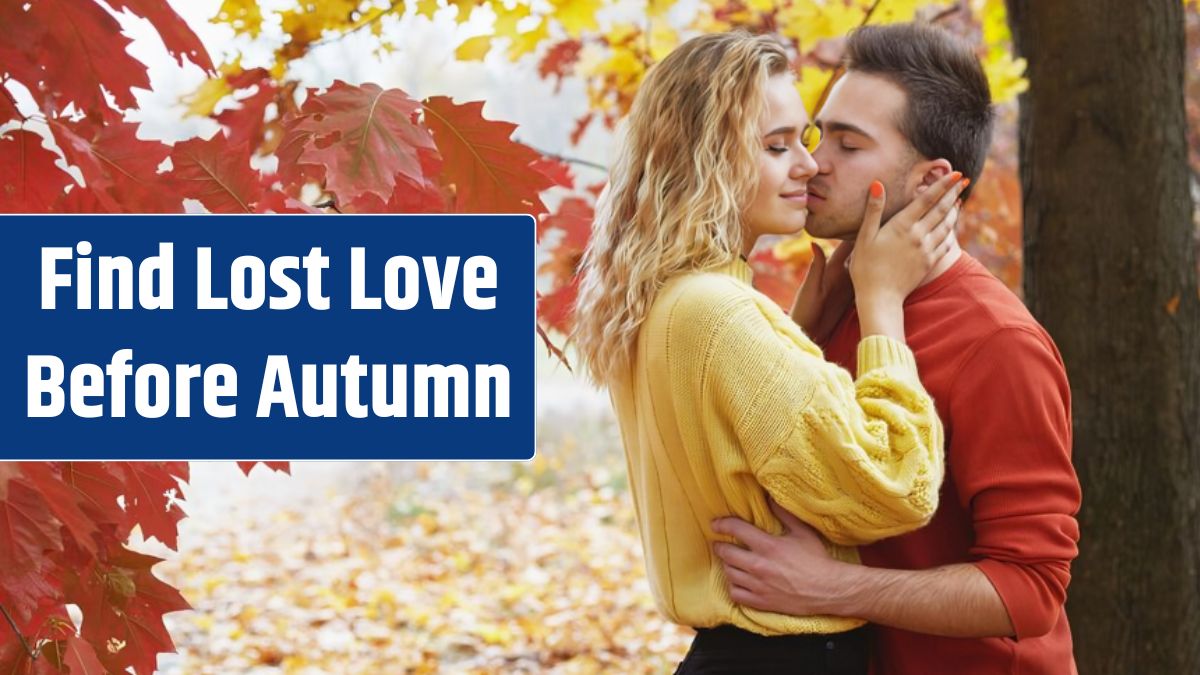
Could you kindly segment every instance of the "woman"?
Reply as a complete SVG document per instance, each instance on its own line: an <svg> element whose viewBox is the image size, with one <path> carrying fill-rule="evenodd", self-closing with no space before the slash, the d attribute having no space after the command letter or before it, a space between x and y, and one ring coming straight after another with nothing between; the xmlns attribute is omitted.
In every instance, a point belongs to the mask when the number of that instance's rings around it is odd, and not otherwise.
<svg viewBox="0 0 1200 675"><path fill-rule="evenodd" d="M918 528L934 514L942 472L942 430L932 402L920 384L912 354L904 344L902 302L949 247L961 184L954 174L940 180L881 228L883 185L874 183L850 266L864 338L859 347L858 380L823 359L820 350L788 316L752 287L746 256L760 235L798 233L806 223L806 183L818 170L803 141L808 122L783 48L771 38L734 33L702 36L686 42L650 71L626 121L626 138L598 211L593 238L584 260L574 339L594 380L608 387L618 416L652 589L659 608L673 621L701 629L680 672L760 672L865 673L865 657L835 668L823 654L833 645L839 653L863 651L859 619L783 616L737 606L729 598L721 566L711 553L713 519L732 514L778 533L768 496L822 532L836 558L857 561L853 546ZM821 280L806 279L810 298ZM736 655L733 663L722 662L721 653ZM800 307L797 316L820 314Z"/></svg>

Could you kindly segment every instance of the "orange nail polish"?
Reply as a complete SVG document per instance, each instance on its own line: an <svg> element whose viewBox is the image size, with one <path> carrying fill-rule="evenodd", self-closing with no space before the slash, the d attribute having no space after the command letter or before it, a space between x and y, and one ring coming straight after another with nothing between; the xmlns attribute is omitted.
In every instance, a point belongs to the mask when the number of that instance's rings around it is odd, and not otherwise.
<svg viewBox="0 0 1200 675"><path fill-rule="evenodd" d="M964 190L970 185L971 181L972 180L968 177L969 178L965 178L962 182L962 187Z"/></svg>
<svg viewBox="0 0 1200 675"><path fill-rule="evenodd" d="M951 180L954 181L958 181L962 176L961 172L957 171L954 171L951 175Z"/></svg>
<svg viewBox="0 0 1200 675"><path fill-rule="evenodd" d="M884 187L880 181L876 180L877 181L873 181L870 187L870 193L873 198L879 198L883 196L884 191Z"/></svg>

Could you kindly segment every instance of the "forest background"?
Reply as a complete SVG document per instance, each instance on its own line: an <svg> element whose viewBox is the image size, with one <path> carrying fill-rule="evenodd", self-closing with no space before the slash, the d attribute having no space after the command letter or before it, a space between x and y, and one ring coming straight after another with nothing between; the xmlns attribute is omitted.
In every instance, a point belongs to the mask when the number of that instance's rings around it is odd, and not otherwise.
<svg viewBox="0 0 1200 675"><path fill-rule="evenodd" d="M241 466L250 478L230 481L231 466L180 463L0 463L0 673L12 672L369 672L401 662L412 670L660 672L682 656L689 634L657 617L647 593L618 440L604 398L576 379L561 348L575 291L574 274L613 147L613 131L648 67L690 35L739 27L777 33L792 45L805 104L814 109L835 70L844 34L865 22L932 20L978 45L999 110L1000 124L986 169L966 210L959 240L1001 279L1039 310L1038 267L1021 264L1031 244L1022 185L1036 159L1021 151L1021 98L1035 95L1040 81L1025 3L824 0L444 2L323 1L1 0L0 13L0 213L261 213L530 212L539 217L539 339L548 356L539 373L539 448L533 463L508 465L292 465L293 478ZM1180 139L1133 134L1143 146L1162 142L1162 174L1184 177L1184 189L1146 197L1140 217L1166 223L1182 237L1162 238L1146 228L1133 241L1173 247L1192 279L1151 301L1163 321L1195 326L1200 158L1200 20L1195 2L1156 3L1148 29L1132 21L1104 49L1133 64L1146 40L1169 55L1178 46L1178 96L1134 100L1142 109L1179 108ZM1149 523L1170 523L1184 543L1160 556L1164 579L1096 595L1120 610L1101 627L1076 629L1085 672L1121 672L1141 632L1174 620L1176 664L1200 664L1197 556L1196 489L1168 461L1144 473L1173 475L1167 494L1147 498ZM759 288L786 305L812 254L803 236L762 245L752 258ZM1176 378L1161 385L1183 390L1183 412L1195 416L1196 348L1186 330ZM1142 552L1115 524L1099 537L1085 505L1085 537ZM1174 576L1185 586L1155 618L1138 616ZM1181 433L1176 461L1198 471L1200 434ZM1105 470L1081 469L1086 494L1106 495ZM1103 8L1095 3L1068 16L1084 35ZM1118 284L1139 284L1140 270L1115 266L1104 274ZM1041 36L1037 42L1086 58L1086 50ZM1098 94L1078 115L1116 103ZM1170 219L1149 206L1156 198L1176 207ZM1162 263L1149 273L1169 280L1179 267ZM1048 323L1056 339L1071 345L1069 331ZM1132 454L1120 435L1109 434L1116 451ZM1081 590L1106 588L1101 573ZM1125 567L1110 576L1143 574Z"/></svg>

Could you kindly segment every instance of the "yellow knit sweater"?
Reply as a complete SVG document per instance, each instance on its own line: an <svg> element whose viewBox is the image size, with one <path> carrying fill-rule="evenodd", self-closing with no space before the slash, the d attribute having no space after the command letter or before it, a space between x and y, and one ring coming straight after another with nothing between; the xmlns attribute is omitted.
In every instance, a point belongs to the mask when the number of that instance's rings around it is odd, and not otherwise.
<svg viewBox="0 0 1200 675"><path fill-rule="evenodd" d="M611 383L610 391L619 421L652 591L660 610L676 623L703 628L729 623L760 634L831 633L852 629L864 623L855 618L785 616L735 605L729 598L722 569L712 550L711 520L732 514L776 534L782 529L767 505L767 495L825 535L831 554L844 561L859 562L853 546L918 529L934 514L943 473L943 431L932 401L919 382L913 355L905 345L882 336L866 337L859 346L857 383L842 368L824 361L820 350L771 300L750 287L750 267L740 260L710 272L683 274L665 283L642 326L630 371Z"/></svg>

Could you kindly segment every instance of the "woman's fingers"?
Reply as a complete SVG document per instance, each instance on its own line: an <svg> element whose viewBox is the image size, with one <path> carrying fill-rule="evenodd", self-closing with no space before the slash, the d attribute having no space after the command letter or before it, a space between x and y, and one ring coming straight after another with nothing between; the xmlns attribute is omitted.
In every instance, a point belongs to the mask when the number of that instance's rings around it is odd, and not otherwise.
<svg viewBox="0 0 1200 675"><path fill-rule="evenodd" d="M814 281L818 283L818 289L823 278L826 265L826 257L823 248L813 241L811 248L813 255L807 275L813 275Z"/></svg>
<svg viewBox="0 0 1200 675"><path fill-rule="evenodd" d="M837 247L832 255L829 259L828 264L832 269L840 269L845 267L850 256L854 248L855 241L843 241Z"/></svg>
<svg viewBox="0 0 1200 675"><path fill-rule="evenodd" d="M856 245L862 245L873 240L878 233L881 226L883 210L886 199L885 189L882 183L876 179L870 186L863 222L856 239Z"/></svg>
<svg viewBox="0 0 1200 675"><path fill-rule="evenodd" d="M943 197L950 193L954 195L949 201L953 202L959 191L954 189L963 176L960 172L954 171L943 176L923 191L918 191L913 200L896 214L888 221L889 225L904 229L909 229L917 225L928 212L940 204Z"/></svg>
<svg viewBox="0 0 1200 675"><path fill-rule="evenodd" d="M961 193L969 183L970 179L963 179L952 186L944 192L938 200L913 226L912 233L915 237L923 238L945 222L945 220L952 210L956 209L959 197Z"/></svg>
<svg viewBox="0 0 1200 675"><path fill-rule="evenodd" d="M961 202L956 201L950 210L925 236L923 242L928 250L932 250L938 247L949 238L953 237L958 218L961 212Z"/></svg>

